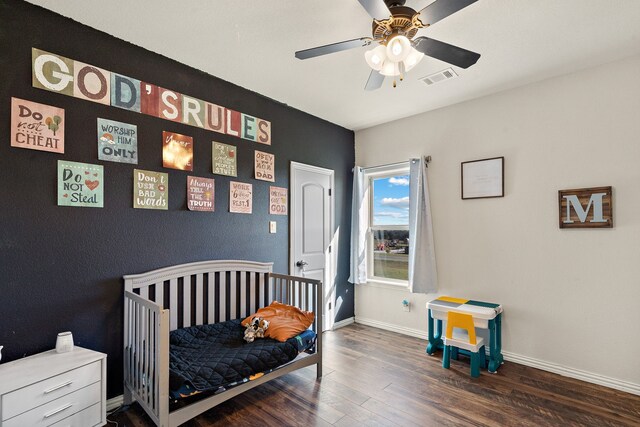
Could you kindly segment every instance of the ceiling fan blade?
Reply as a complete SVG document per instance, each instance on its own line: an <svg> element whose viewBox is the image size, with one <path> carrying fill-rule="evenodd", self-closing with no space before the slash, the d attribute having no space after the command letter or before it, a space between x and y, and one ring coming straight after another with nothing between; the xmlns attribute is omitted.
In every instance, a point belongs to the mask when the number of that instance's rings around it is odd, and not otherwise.
<svg viewBox="0 0 640 427"><path fill-rule="evenodd" d="M370 91L378 89L381 87L383 82L384 82L385 76L381 74L377 71L376 70L372 70L365 86L365 90Z"/></svg>
<svg viewBox="0 0 640 427"><path fill-rule="evenodd" d="M425 25L431 25L452 14L476 2L478 0L437 0L419 12L420 16L420 21Z"/></svg>
<svg viewBox="0 0 640 427"><path fill-rule="evenodd" d="M391 13L386 5L383 0L358 0L362 6L369 14L372 18L377 20L388 19L391 15Z"/></svg>
<svg viewBox="0 0 640 427"><path fill-rule="evenodd" d="M425 54L426 55L465 69L476 63L481 55L477 53L430 38L424 37L419 37L413 40L415 49Z"/></svg>
<svg viewBox="0 0 640 427"><path fill-rule="evenodd" d="M371 43L371 38L367 37L354 39L326 45L308 49L295 52L295 57L299 59L306 59L319 56L333 53L367 45Z"/></svg>

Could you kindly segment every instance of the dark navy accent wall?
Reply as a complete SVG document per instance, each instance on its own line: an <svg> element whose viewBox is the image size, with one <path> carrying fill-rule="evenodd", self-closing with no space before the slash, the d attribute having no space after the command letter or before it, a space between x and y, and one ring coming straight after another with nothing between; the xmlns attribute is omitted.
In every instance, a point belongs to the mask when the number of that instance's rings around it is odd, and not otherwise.
<svg viewBox="0 0 640 427"><path fill-rule="evenodd" d="M267 98L28 3L15 0L0 0L0 344L5 346L2 363L53 348L57 332L71 330L77 345L108 353L108 396L122 394L122 276L170 265L210 259L243 259L275 262L274 271L288 274L289 234L287 217L268 214L268 186L289 187L289 163L295 161L335 170L335 228L340 230L338 254L337 298L341 300L337 321L353 316L353 287L348 282L351 182L354 159L354 136L353 132ZM31 87L31 50L32 46L272 121L272 147ZM65 155L9 147L11 96L65 108ZM57 207L57 163L58 159L104 165L104 209ZM97 161L96 121L98 117L138 125L139 165ZM253 215L228 213L229 178L211 174L211 144L213 140L238 146L238 181L254 184ZM133 168L169 173L169 211L132 209ZM163 129L194 137L194 169L192 173L162 168L161 138ZM186 209L186 179L189 174L215 179L216 213L191 212ZM253 150L267 151L276 155L276 184L253 180ZM268 234L268 220L277 220L277 234ZM255 67L258 77L260 64L246 61L246 67Z"/></svg>

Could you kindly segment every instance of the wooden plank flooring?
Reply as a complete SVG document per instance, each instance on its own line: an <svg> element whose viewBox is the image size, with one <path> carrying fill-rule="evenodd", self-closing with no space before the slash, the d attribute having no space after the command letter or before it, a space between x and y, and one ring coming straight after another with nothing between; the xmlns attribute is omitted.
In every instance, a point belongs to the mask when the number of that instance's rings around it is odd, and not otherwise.
<svg viewBox="0 0 640 427"><path fill-rule="evenodd" d="M472 379L469 374L469 360L462 356L459 361L452 360L450 370L441 367L441 351L432 356L425 355L426 341L378 329L355 324L324 334L324 377L317 381L315 377L315 367L306 368L269 382L232 399L185 424L190 427L237 426L434 426L640 426L640 397L508 362L502 366L497 374L490 374L483 370L479 379ZM108 417L122 426L137 427L154 425L138 405L134 404L127 410Z"/></svg>

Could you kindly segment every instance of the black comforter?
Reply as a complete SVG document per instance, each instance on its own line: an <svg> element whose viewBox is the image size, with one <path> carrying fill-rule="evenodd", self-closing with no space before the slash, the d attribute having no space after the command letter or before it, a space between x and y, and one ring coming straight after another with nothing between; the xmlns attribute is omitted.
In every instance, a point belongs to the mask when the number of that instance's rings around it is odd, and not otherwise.
<svg viewBox="0 0 640 427"><path fill-rule="evenodd" d="M197 326L175 330L170 333L170 388L174 397L176 392L184 396L183 390L192 390L196 392L213 391L245 381L252 376L270 370L293 360L298 354L295 337L283 342L265 338L257 339L251 343L244 342L244 328L240 319L213 324Z"/></svg>

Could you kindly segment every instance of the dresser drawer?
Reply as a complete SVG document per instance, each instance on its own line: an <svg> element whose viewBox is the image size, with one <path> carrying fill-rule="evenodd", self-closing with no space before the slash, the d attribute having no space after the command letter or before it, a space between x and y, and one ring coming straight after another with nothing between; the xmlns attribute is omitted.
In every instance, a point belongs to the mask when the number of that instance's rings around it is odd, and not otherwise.
<svg viewBox="0 0 640 427"><path fill-rule="evenodd" d="M101 402L101 382L97 382L93 384L57 399L10 419L3 421L3 427L40 427L49 426L96 404Z"/></svg>
<svg viewBox="0 0 640 427"><path fill-rule="evenodd" d="M75 414L60 421L50 425L50 427L93 427L101 424L101 403L98 403Z"/></svg>
<svg viewBox="0 0 640 427"><path fill-rule="evenodd" d="M47 403L101 380L102 366L100 360L92 363L30 385L6 394L2 396L2 420L7 420L13 417L29 410Z"/></svg>

